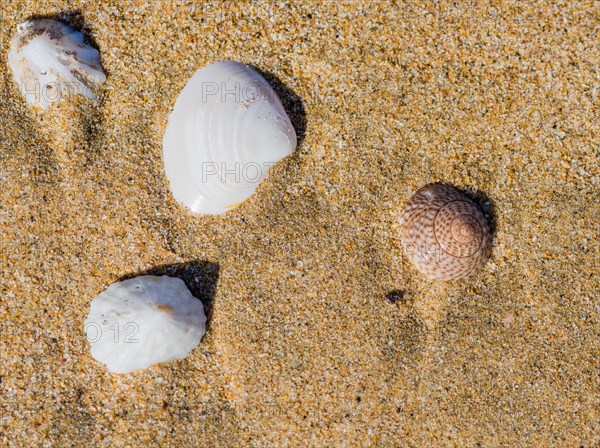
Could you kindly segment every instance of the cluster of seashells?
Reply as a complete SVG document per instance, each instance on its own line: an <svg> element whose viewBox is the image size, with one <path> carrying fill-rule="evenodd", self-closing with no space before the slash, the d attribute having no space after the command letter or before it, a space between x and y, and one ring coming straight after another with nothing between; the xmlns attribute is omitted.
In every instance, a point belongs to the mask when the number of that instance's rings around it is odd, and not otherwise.
<svg viewBox="0 0 600 448"><path fill-rule="evenodd" d="M280 100L268 82L250 66L232 61L222 61L203 67L195 73L180 93L169 117L163 141L164 167L174 198L194 213L219 215L233 209L250 197L273 165L295 151L297 143L296 134ZM112 373L125 373L145 368L153 364L183 358L198 345L205 332L206 318L202 302L193 297L182 280L166 276L141 276L112 284L94 299L84 326L93 357L106 365ZM480 208L462 192L448 185L430 184L421 189L408 201L398 219L399 237L407 257L420 272L432 279L454 280L473 275L480 271L490 257L492 241L490 226ZM52 18L21 22L11 42L8 59L15 80L28 103L46 108L66 93L81 94L95 101L95 91L106 79L99 60L99 52L84 42L83 34Z"/></svg>

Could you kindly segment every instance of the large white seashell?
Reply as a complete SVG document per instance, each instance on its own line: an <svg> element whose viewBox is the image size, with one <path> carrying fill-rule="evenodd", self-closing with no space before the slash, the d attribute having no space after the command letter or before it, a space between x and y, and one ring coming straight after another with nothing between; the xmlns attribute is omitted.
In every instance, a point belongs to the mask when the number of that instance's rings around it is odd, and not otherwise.
<svg viewBox="0 0 600 448"><path fill-rule="evenodd" d="M230 61L211 64L197 71L181 92L170 116L163 142L165 170L175 199L196 213L209 214L221 214L235 207L252 195L260 182L266 176L270 166L293 152L297 143L295 131L277 95L264 78L249 66Z"/></svg>
<svg viewBox="0 0 600 448"><path fill-rule="evenodd" d="M202 302L198 299L194 298L181 279L165 276L141 276L113 284L92 300L90 311L84 326L91 349L92 357L108 366L109 370L115 373L125 373L144 368L154 364L183 358L198 344L205 332L206 319Z"/></svg>
<svg viewBox="0 0 600 448"><path fill-rule="evenodd" d="M45 109L51 103L58 100L64 95L80 93L91 99L97 99L93 90L106 79L99 61L99 52L85 43L83 34L58 21L50 19L37 19L23 22L17 26L17 33L11 40L8 60L15 80L28 103L41 105Z"/></svg>

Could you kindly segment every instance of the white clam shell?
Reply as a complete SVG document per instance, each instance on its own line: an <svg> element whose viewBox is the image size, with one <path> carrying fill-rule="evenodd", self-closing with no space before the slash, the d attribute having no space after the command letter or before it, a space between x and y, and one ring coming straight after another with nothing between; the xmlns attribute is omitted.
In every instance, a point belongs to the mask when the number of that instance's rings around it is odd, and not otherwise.
<svg viewBox="0 0 600 448"><path fill-rule="evenodd" d="M63 23L52 19L38 19L23 22L17 26L17 32L11 40L8 59L15 81L29 104L38 104L45 108L51 103L64 96L80 93L91 99L96 99L94 89L106 79L99 60L99 52L85 43L83 34Z"/></svg>
<svg viewBox="0 0 600 448"><path fill-rule="evenodd" d="M109 370L115 373L125 373L145 368L154 364L183 358L197 346L205 332L206 318L202 302L194 297L181 279L165 276L141 276L112 284L93 300L84 327L91 349L92 356L107 366Z"/></svg>
<svg viewBox="0 0 600 448"><path fill-rule="evenodd" d="M170 116L163 142L165 170L175 199L196 213L207 214L221 214L235 207L252 195L260 182L266 176L270 166L293 152L297 143L295 131L276 93L262 76L245 64L229 61L211 64L197 71L181 92Z"/></svg>

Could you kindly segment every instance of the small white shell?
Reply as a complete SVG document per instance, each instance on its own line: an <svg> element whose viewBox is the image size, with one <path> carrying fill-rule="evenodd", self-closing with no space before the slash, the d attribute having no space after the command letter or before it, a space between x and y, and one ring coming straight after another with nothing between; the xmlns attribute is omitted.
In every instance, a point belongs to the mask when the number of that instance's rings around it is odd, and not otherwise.
<svg viewBox="0 0 600 448"><path fill-rule="evenodd" d="M91 99L97 99L93 90L106 79L99 61L99 52L85 43L83 34L60 22L50 19L37 19L23 22L17 26L17 33L11 40L8 59L15 81L29 104L38 104L45 108L51 103L58 100L64 95L80 93Z"/></svg>
<svg viewBox="0 0 600 448"><path fill-rule="evenodd" d="M264 78L247 65L230 61L225 61L209 65L197 71L181 92L170 116L163 142L165 170L175 199L196 213L209 214L221 214L235 207L252 195L260 182L266 176L270 166L294 151L297 143L295 131L277 95Z"/></svg>
<svg viewBox="0 0 600 448"><path fill-rule="evenodd" d="M144 368L154 364L183 358L196 347L204 334L206 319L202 302L198 299L194 298L181 279L164 276L142 276L112 284L92 301L90 311L84 326L93 357L107 366L109 370L115 373L125 373Z"/></svg>

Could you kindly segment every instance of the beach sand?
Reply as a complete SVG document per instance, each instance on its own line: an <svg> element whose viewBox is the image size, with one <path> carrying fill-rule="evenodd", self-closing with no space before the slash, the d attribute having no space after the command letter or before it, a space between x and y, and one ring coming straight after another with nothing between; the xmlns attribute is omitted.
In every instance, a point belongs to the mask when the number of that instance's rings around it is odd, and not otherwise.
<svg viewBox="0 0 600 448"><path fill-rule="evenodd" d="M2 227L1 446L420 447L598 447L600 443L599 199L600 83L600 5L596 2L518 2L514 3L428 2L261 2L252 4L122 1L4 1L0 7L0 114ZM224 216L195 216L173 200L163 168L161 143L169 114L185 82L202 66L225 58L247 63L262 71L279 93L299 135L298 151L275 166L252 198ZM91 299L116 280L144 273L181 276L209 310L209 332L186 359L126 375L113 375L91 357L83 326ZM402 204L421 186L442 180L470 192L492 219L495 237L491 260L477 277L455 282L428 281L407 262L393 228ZM33 16L60 17L82 30L99 51L107 77L96 104L80 96L56 103L45 111L27 105L13 80L5 57L17 23ZM384 299L393 290L399 300L392 304Z"/></svg>

